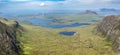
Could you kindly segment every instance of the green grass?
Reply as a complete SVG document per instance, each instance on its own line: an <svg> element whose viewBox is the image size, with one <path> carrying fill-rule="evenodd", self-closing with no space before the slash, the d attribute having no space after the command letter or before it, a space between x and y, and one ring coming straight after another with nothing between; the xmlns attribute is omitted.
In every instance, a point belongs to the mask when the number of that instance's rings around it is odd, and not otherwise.
<svg viewBox="0 0 120 55"><path fill-rule="evenodd" d="M51 16L53 15L45 17L48 19L51 19L55 21L56 22L54 22L49 25L58 25L62 24L63 25L67 25L75 23L91 23L89 24L94 23L98 21L102 20L103 17L99 15L85 14L57 14L59 15L55 15Z"/></svg>
<svg viewBox="0 0 120 55"><path fill-rule="evenodd" d="M93 25L89 26L85 26L72 28L54 29L45 28L38 26L26 25L22 25L26 31L24 32L22 37L20 37L20 39L22 43L21 43L23 46L24 53L27 55L117 55L110 49L112 49L111 46L112 46L110 42L107 42L105 38L101 38L100 36L94 34L93 31L94 27ZM77 32L77 34L73 36L67 36L61 35L58 33L62 31L73 31ZM92 46L90 49L89 46Z"/></svg>
<svg viewBox="0 0 120 55"><path fill-rule="evenodd" d="M72 15L67 15L59 17L60 18L56 17L56 19L59 19L63 21L63 22L72 21L79 23L92 23L92 20L101 20L103 18L98 15L93 15L85 14L87 15L83 14L85 15L79 14L70 14Z"/></svg>

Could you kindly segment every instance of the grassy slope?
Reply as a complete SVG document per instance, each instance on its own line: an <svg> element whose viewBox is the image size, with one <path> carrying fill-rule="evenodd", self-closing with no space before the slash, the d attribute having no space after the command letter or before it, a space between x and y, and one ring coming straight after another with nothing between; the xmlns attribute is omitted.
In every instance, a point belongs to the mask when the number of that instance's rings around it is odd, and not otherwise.
<svg viewBox="0 0 120 55"><path fill-rule="evenodd" d="M96 35L92 32L94 28L94 26L90 25L92 26L77 27L73 28L61 29L49 29L37 26L25 25L22 26L26 29L26 32L23 33L23 37L20 37L21 40L24 47L25 54L30 55L116 55L111 49L111 43L106 41L105 38L102 38ZM64 36L59 34L60 31L66 31L64 30L69 31L73 31L77 32L77 34L73 36L69 37L70 36ZM92 48L88 48L88 46L93 46Z"/></svg>

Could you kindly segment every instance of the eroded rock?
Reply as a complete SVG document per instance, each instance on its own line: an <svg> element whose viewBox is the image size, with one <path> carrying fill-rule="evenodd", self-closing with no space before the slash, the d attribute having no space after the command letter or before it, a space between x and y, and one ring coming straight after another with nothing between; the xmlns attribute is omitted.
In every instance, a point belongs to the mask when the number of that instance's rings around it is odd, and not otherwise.
<svg viewBox="0 0 120 55"><path fill-rule="evenodd" d="M118 52L120 52L120 15L110 15L112 16L107 16L101 21L103 22L100 22L97 26L97 31L101 33L101 35L104 35L102 36L109 38L107 39L113 42L113 49Z"/></svg>
<svg viewBox="0 0 120 55"><path fill-rule="evenodd" d="M10 23L8 22L8 20L5 19L0 19L0 55L20 55L20 51L21 50L19 46L19 41L17 40L17 38L16 38L16 32L17 32L17 29L19 25L18 22L13 22L13 23ZM8 23L5 23L5 22L8 22ZM11 25L9 26L9 25ZM9 23L9 24L8 24Z"/></svg>

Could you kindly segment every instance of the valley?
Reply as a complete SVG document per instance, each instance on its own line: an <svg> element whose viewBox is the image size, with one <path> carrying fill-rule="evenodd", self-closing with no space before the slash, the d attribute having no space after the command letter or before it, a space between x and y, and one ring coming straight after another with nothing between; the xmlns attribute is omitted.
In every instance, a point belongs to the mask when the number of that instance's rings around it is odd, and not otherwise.
<svg viewBox="0 0 120 55"><path fill-rule="evenodd" d="M116 0L98 0L100 1L94 0L0 0L0 55L120 55L120 1Z"/></svg>
<svg viewBox="0 0 120 55"><path fill-rule="evenodd" d="M68 28L56 29L50 29L37 26L25 25L22 26L26 29L26 32L22 34L25 34L20 38L22 43L23 43L25 53L24 51L24 53L28 55L97 55L95 54L100 55L105 55L103 54L110 55L116 55L116 54L112 49L112 43L106 40L106 38L102 38L94 33L93 34L93 29L96 27L93 25L81 27ZM71 31L78 32L74 35L69 37L69 36L59 34L59 32L61 32L62 31Z"/></svg>

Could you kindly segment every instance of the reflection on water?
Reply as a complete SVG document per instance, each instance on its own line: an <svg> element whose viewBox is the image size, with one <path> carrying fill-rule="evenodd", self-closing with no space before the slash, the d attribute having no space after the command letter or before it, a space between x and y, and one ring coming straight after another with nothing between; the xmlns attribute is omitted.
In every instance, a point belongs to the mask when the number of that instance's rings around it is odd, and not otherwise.
<svg viewBox="0 0 120 55"><path fill-rule="evenodd" d="M45 26L43 27L52 28L65 28L72 27L76 27L80 26L91 25L88 23L72 23L74 24L66 25L59 25L49 26Z"/></svg>

